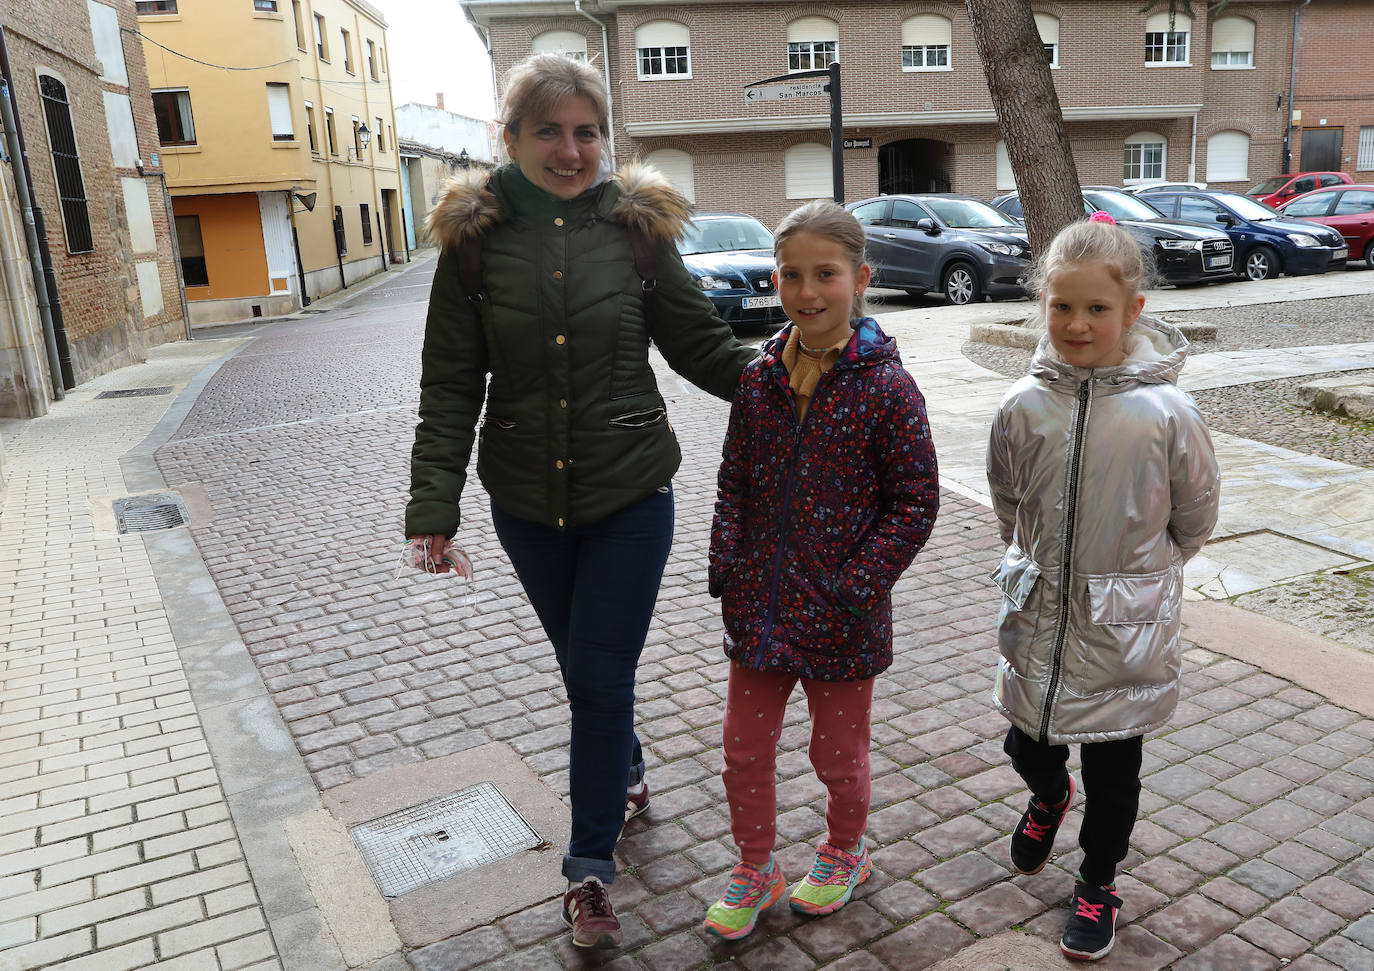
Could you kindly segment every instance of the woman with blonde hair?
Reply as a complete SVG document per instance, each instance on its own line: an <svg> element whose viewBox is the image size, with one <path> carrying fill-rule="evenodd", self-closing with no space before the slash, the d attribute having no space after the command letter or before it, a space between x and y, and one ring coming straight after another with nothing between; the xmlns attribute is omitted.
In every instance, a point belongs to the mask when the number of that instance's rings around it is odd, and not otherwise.
<svg viewBox="0 0 1374 971"><path fill-rule="evenodd" d="M441 573L468 560L451 542L460 521L460 500L474 437L478 443L478 475L489 496L494 528L554 648L571 709L570 782L572 835L561 869L569 882L562 911L577 947L618 946L622 933L606 889L617 873L613 851L626 820L649 806L643 756L633 727L635 675L672 539L674 510L671 480L682 459L648 356L651 342L674 370L715 396L729 400L753 350L739 343L686 270L673 244L690 216L690 205L660 175L635 165L611 177L605 151L609 114L606 92L595 69L559 55L538 53L508 74L503 101L504 142L512 162L491 172L471 171L448 185L427 225L442 249L431 294L422 361L421 394L405 529L420 562Z"/></svg>

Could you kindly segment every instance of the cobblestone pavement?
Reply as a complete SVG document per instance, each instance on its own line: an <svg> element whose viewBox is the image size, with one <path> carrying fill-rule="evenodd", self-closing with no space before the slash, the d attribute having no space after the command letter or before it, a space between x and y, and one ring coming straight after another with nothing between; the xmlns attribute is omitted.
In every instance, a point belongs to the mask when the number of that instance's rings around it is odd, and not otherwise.
<svg viewBox="0 0 1374 971"><path fill-rule="evenodd" d="M335 314L277 324L222 368L158 460L167 482L203 484L216 515L192 531L216 582L319 787L327 789L379 770L505 740L556 792L567 793L567 713L554 659L495 539L474 481L458 541L473 555L478 577L472 604L439 579L395 575L415 398L424 288L431 262L400 276L393 298L358 301ZM728 946L702 935L699 921L734 861L718 770L725 672L717 607L705 594L705 549L726 406L664 376L665 393L686 457L677 481L677 537L640 670L639 720L655 796L650 812L630 824L619 848L624 868L612 891L627 932L623 951L591 956L572 949L552 901L409 954L415 969L606 967L668 969L732 961L744 968L918 969L1010 927L1057 941L1079 853L1074 844L1081 812L1072 811L1053 863L1035 878L1011 875L1006 844L1026 796L1000 749L1006 722L991 708L996 598L986 578L999 553L991 513L973 501L946 492L933 539L895 590L897 658L875 690L872 836L875 871L851 904L831 917L811 921L774 907L748 941ZM1104 966L1122 968L1374 968L1374 722L1246 664L1189 646L1181 707L1168 727L1146 742L1142 815L1119 887L1126 901L1116 952ZM794 703L779 747L780 862L791 878L800 878L823 831L823 791L807 766L805 707Z"/></svg>

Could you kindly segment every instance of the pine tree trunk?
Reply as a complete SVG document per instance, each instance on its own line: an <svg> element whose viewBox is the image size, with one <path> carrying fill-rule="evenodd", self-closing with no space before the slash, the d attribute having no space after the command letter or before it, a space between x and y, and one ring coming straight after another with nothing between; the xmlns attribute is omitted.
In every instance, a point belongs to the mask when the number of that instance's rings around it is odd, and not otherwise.
<svg viewBox="0 0 1374 971"><path fill-rule="evenodd" d="M1061 227L1084 216L1080 186L1051 73L1028 0L965 0L988 86L1020 196L1033 253L1042 253Z"/></svg>

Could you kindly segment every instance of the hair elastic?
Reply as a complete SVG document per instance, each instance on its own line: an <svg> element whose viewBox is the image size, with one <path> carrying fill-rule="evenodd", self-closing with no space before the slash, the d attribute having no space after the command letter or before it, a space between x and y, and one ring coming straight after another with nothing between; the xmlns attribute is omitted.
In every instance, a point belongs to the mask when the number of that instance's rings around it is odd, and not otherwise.
<svg viewBox="0 0 1374 971"><path fill-rule="evenodd" d="M1116 220L1106 211L1099 210L1092 213L1089 218L1089 222L1095 222L1106 223L1112 225L1117 225Z"/></svg>

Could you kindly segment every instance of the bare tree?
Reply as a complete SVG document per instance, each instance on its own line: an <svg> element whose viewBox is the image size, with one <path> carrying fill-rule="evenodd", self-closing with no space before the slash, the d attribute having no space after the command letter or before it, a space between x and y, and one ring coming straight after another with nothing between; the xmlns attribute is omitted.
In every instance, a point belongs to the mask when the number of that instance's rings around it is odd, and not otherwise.
<svg viewBox="0 0 1374 971"><path fill-rule="evenodd" d="M1028 0L965 0L988 86L1022 202L1033 253L1043 252L1060 228L1083 216L1082 199L1072 153L1049 65Z"/></svg>

